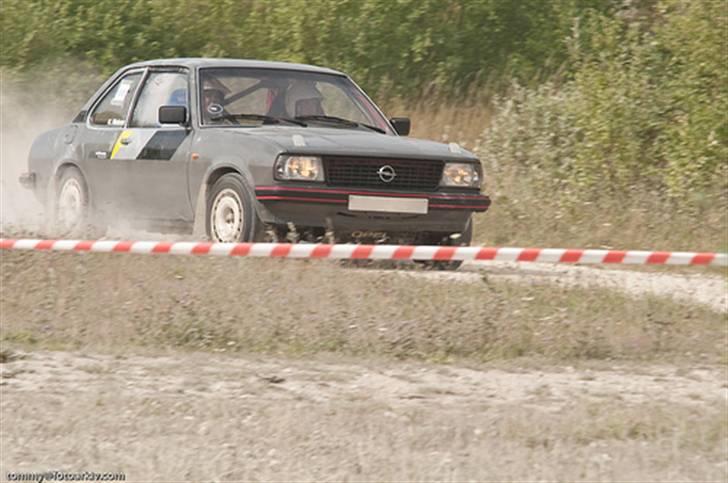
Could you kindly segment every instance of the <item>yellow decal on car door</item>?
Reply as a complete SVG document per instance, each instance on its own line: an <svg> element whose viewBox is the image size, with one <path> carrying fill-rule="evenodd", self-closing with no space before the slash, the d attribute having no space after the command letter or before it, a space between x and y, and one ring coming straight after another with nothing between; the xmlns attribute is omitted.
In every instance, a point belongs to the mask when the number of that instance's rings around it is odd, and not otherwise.
<svg viewBox="0 0 728 483"><path fill-rule="evenodd" d="M112 149L110 159L136 159L148 142L154 135L158 131L155 129L129 129L121 132L118 137Z"/></svg>
<svg viewBox="0 0 728 483"><path fill-rule="evenodd" d="M177 149L188 135L187 130L183 129L131 129L122 131L113 146L110 159L148 159L167 160L171 159Z"/></svg>

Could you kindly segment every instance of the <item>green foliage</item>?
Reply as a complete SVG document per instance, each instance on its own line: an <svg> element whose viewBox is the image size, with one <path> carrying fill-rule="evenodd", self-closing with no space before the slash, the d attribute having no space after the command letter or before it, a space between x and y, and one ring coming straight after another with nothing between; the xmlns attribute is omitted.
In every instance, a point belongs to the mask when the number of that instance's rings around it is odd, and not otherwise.
<svg viewBox="0 0 728 483"><path fill-rule="evenodd" d="M0 66L22 69L59 57L94 63L106 74L129 62L157 57L204 56L267 59L320 64L347 71L368 90L387 96L411 97L432 88L454 94L465 86L503 78L505 73L526 82L555 72L568 56L564 41L575 18L592 9L607 11L613 0L519 0L349 0L3 0L1 26L3 35Z"/></svg>
<svg viewBox="0 0 728 483"><path fill-rule="evenodd" d="M722 58L725 54L726 11L718 2L694 2L671 0L655 5L649 17L644 18L625 12L615 18L598 15L589 18L570 40L573 75L559 87L550 82L535 89L514 88L511 97L496 100L497 114L486 136L485 158L492 165L506 164L539 171L545 187L559 189L562 194L575 194L579 197L622 194L637 189L661 193L680 199L715 188L724 193L728 171L728 128L725 114L728 110L728 71Z"/></svg>

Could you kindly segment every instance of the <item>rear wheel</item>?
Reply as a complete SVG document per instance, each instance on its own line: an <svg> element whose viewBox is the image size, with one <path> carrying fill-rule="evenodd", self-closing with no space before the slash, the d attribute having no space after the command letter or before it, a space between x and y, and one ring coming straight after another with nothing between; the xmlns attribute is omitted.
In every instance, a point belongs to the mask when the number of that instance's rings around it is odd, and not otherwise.
<svg viewBox="0 0 728 483"><path fill-rule="evenodd" d="M89 191L85 180L79 169L74 167L69 167L64 169L58 181L54 203L48 210L50 215L51 229L59 235L64 237L97 236L102 236L104 231L92 218L92 212L89 199Z"/></svg>
<svg viewBox="0 0 728 483"><path fill-rule="evenodd" d="M206 226L208 238L214 242L235 243L233 242L250 242L258 240L263 230L263 225L258 218L255 209L253 197L239 174L235 173L230 173L222 176L213 186L208 197L207 207Z"/></svg>

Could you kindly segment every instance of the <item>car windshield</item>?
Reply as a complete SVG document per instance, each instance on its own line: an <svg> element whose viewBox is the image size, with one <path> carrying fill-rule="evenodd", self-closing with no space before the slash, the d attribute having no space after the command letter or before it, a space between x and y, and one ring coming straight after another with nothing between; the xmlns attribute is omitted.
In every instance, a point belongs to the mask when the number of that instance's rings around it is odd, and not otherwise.
<svg viewBox="0 0 728 483"><path fill-rule="evenodd" d="M257 126L262 124L321 125L345 129L365 129L393 134L391 127L375 106L348 78L338 75L274 69L228 68L210 68L200 70L200 88L201 124L208 126Z"/></svg>

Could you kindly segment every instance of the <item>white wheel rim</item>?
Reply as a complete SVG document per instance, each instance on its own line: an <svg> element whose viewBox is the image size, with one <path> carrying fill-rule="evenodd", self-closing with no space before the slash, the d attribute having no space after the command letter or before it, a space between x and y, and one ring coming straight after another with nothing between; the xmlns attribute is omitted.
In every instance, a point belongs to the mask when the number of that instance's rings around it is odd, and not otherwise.
<svg viewBox="0 0 728 483"><path fill-rule="evenodd" d="M71 229L75 228L81 223L83 216L83 192L78 180L71 178L64 182L58 197L58 222L61 227L65 229Z"/></svg>
<svg viewBox="0 0 728 483"><path fill-rule="evenodd" d="M230 189L223 189L215 198L212 206L211 215L211 232L214 241L227 243L238 242L241 238L240 236L243 230L243 218L244 212L240 198L234 190Z"/></svg>

